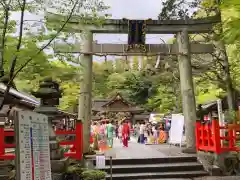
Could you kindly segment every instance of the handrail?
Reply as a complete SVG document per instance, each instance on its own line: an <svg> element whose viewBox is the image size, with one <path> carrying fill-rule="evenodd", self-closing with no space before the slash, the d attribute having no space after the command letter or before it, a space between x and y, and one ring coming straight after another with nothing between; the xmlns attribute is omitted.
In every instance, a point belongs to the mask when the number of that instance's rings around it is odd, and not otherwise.
<svg viewBox="0 0 240 180"><path fill-rule="evenodd" d="M217 154L219 154L225 152L235 151L236 152L240 152L240 147L237 147L236 142L240 139L237 134L238 131L240 131L240 125L234 124L229 124L224 126L220 126L218 121L216 120L211 120L213 121L209 121L209 123L205 124L200 122L196 122L195 133L196 131L196 149L199 151L213 152ZM221 136L220 130L224 130L226 132L224 136ZM224 141L228 141L227 145L221 142Z"/></svg>

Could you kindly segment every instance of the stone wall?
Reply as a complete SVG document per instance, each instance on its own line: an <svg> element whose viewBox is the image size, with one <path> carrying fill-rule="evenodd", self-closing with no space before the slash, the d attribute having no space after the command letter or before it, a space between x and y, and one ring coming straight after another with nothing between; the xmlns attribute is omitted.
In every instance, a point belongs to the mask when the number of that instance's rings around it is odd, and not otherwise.
<svg viewBox="0 0 240 180"><path fill-rule="evenodd" d="M240 153L233 152L229 153L224 153L217 155L213 153L208 152L198 151L198 159L203 165L206 171L207 171L212 175L240 175Z"/></svg>

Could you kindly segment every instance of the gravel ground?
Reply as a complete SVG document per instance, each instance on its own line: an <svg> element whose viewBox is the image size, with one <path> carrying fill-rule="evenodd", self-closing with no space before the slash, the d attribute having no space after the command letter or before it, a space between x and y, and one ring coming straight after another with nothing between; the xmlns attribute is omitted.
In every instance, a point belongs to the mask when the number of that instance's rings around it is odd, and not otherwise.
<svg viewBox="0 0 240 180"><path fill-rule="evenodd" d="M240 176L224 176L218 177L220 176L216 177L214 176L210 176L208 177L194 178L194 180L240 180Z"/></svg>

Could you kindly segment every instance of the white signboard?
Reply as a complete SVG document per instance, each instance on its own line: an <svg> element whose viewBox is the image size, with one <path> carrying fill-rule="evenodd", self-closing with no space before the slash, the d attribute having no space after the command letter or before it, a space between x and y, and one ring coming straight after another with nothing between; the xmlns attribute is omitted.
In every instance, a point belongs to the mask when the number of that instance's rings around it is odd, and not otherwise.
<svg viewBox="0 0 240 180"><path fill-rule="evenodd" d="M162 119L164 115L165 114L159 114L151 113L149 118L149 122L154 123L160 122Z"/></svg>
<svg viewBox="0 0 240 180"><path fill-rule="evenodd" d="M224 116L222 106L222 100L220 99L218 99L217 102L218 113L219 123L220 126L224 126ZM225 131L225 129L221 129L220 132L220 136L223 137L224 137ZM223 145L224 141L222 139L221 141L221 145Z"/></svg>
<svg viewBox="0 0 240 180"><path fill-rule="evenodd" d="M173 144L174 145L179 144L181 148L183 136L184 122L184 116L181 114L172 114L171 126L169 134L169 144Z"/></svg>
<svg viewBox="0 0 240 180"><path fill-rule="evenodd" d="M16 113L15 119L16 145L16 164L18 164L17 169L17 180L51 180L51 171L50 158L49 141L48 124L48 120L47 116L33 112L29 111L20 111Z"/></svg>
<svg viewBox="0 0 240 180"><path fill-rule="evenodd" d="M96 158L96 167L97 169L101 169L105 168L105 164L106 160L104 155L97 155Z"/></svg>

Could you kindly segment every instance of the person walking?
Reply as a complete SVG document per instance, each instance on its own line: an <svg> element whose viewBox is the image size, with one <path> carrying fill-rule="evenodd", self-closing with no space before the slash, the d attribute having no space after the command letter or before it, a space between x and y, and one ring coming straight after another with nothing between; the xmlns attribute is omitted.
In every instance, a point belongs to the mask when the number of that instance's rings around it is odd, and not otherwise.
<svg viewBox="0 0 240 180"><path fill-rule="evenodd" d="M114 127L111 120L110 120L108 124L107 125L106 129L107 135L107 139L109 148L112 148L113 146L113 141L114 131Z"/></svg>
<svg viewBox="0 0 240 180"><path fill-rule="evenodd" d="M130 134L130 129L128 125L128 123L124 122L122 130L122 134L123 144L124 147L128 147L128 138Z"/></svg>
<svg viewBox="0 0 240 180"><path fill-rule="evenodd" d="M144 144L145 140L145 135L144 137L145 129L145 123L143 123L145 122L141 123L139 132L140 136L140 143L143 144Z"/></svg>
<svg viewBox="0 0 240 180"><path fill-rule="evenodd" d="M157 126L153 124L152 129L154 141L154 144L158 144L158 135L156 127Z"/></svg>
<svg viewBox="0 0 240 180"><path fill-rule="evenodd" d="M115 130L115 134L116 138L120 139L119 138L118 129L119 129L119 125L120 124L116 123Z"/></svg>
<svg viewBox="0 0 240 180"><path fill-rule="evenodd" d="M100 140L104 140L105 136L105 128L102 122L100 122L99 131L99 138Z"/></svg>
<svg viewBox="0 0 240 180"><path fill-rule="evenodd" d="M140 143L140 123L138 122L135 127L136 136L137 138L137 142Z"/></svg>
<svg viewBox="0 0 240 180"><path fill-rule="evenodd" d="M118 128L118 137L120 141L121 144L122 142L122 131L123 127L122 123L121 123Z"/></svg>

